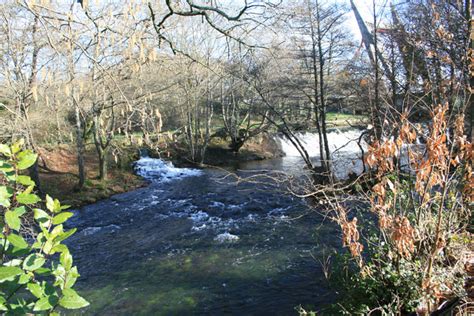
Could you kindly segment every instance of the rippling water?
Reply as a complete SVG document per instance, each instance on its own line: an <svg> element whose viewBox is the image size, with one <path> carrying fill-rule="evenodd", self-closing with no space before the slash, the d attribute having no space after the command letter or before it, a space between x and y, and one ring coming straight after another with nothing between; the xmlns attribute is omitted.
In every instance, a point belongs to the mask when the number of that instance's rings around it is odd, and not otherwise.
<svg viewBox="0 0 474 316"><path fill-rule="evenodd" d="M169 163L157 159L143 158L136 163L137 172L152 181L148 187L116 196L78 210L69 224L79 229L69 242L81 275L78 287L91 304L83 313L93 315L215 315L225 314L246 315L283 315L296 314L295 307L300 305L317 310L326 304L334 302L335 294L328 286L319 261L340 246L340 233L331 222L326 222L303 201L285 193L285 188L277 186L268 179L259 184L242 182L238 183L224 171L210 169L202 170L176 168ZM237 174L243 177L272 170L282 170L292 173L301 172L301 161L296 156L242 165Z"/></svg>

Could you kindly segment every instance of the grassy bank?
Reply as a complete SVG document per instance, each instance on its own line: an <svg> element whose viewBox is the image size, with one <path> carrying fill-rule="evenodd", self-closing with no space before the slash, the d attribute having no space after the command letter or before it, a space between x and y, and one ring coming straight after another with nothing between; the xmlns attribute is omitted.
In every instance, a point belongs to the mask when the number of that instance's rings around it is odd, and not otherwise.
<svg viewBox="0 0 474 316"><path fill-rule="evenodd" d="M328 112L326 115L327 125L330 127L340 127L349 126L366 125L368 120L368 117L364 115L359 115L343 113L333 112Z"/></svg>

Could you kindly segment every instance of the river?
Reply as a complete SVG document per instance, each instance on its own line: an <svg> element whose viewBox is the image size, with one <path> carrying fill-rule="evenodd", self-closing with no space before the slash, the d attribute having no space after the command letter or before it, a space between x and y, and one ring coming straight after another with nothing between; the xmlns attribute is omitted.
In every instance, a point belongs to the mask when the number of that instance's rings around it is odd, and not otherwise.
<svg viewBox="0 0 474 316"><path fill-rule="evenodd" d="M330 254L340 249L340 232L334 224L324 219L303 200L288 194L284 186L267 179L260 183L238 182L223 169L194 169L178 168L161 160L144 157L137 162L136 171L150 181L149 186L127 193L116 195L106 200L79 209L67 225L77 227L78 231L68 242L81 275L77 287L92 305L79 313L90 315L285 315L296 314L295 308L300 305L310 309L317 309L334 302L337 296L326 280L321 262ZM279 171L294 174L301 173L302 161L294 155L283 138L280 142L288 157L259 162L243 163L233 172L242 177ZM336 136L342 145L347 137L352 139L354 135L340 132ZM352 166L359 167L353 158Z"/></svg>

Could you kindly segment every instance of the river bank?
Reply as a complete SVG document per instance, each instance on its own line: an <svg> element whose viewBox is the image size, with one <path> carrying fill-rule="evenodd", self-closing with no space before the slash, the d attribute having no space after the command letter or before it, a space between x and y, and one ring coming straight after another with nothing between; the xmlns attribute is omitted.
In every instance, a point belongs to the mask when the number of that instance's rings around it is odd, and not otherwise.
<svg viewBox="0 0 474 316"><path fill-rule="evenodd" d="M92 144L87 144L85 153L86 181L84 186L81 190L77 190L78 175L77 166L77 154L74 144L64 144L51 146L43 146L39 147L40 161L40 178L43 191L75 207L79 207L97 202L116 194L130 191L147 185L147 181L135 174L132 164L140 158L140 150L145 147L142 143L140 138L135 142L126 141L124 137L118 137L116 143L117 153L115 158L109 154L108 164L109 168L107 181L98 180L98 161L95 149ZM149 149L150 157L159 158L172 162L176 167L195 167L199 168L216 166L225 168L238 169L242 163L280 158L286 155L299 157L299 153L287 139L275 132L263 132L247 141L236 154L229 149L229 139L218 137L211 138L203 163L199 164L191 161L188 156L188 149L182 141L172 141L163 136L156 149ZM348 150L354 152L360 150L355 142L360 134L360 130L347 126L351 118L354 124L361 126L362 119L341 114L331 116L330 122L334 126L328 131L333 141L331 149L337 151L341 146L343 152ZM297 133L307 148L310 156L317 156L319 152L316 135L310 131L302 132ZM339 178L346 177L347 166L339 166L348 163L344 160L336 162L339 170L343 171ZM353 162L351 159L350 164L356 163L356 174L362 170L361 161Z"/></svg>
<svg viewBox="0 0 474 316"><path fill-rule="evenodd" d="M125 151L122 156L120 163L116 162L111 158L109 171L107 180L102 181L98 179L98 160L93 146L86 146L85 157L86 180L84 186L81 190L77 189L78 178L77 163L77 154L74 146L70 145L61 145L54 148L42 147L39 150L40 157L39 164L39 173L42 191L54 197L60 198L63 203L74 207L78 207L97 202L116 194L130 191L147 185L146 181L134 173L131 165L132 161L138 159L138 154L132 149Z"/></svg>
<svg viewBox="0 0 474 316"><path fill-rule="evenodd" d="M121 145L119 159L109 158L109 167L107 180L98 180L98 167L99 163L93 145L86 146L85 156L86 180L84 186L81 190L77 189L78 176L77 165L77 154L74 145L63 144L55 147L45 146L39 148L40 159L39 164L40 178L42 190L51 196L60 198L64 203L75 207L79 207L97 202L116 194L131 191L147 185L148 181L135 174L133 163L140 158L139 151L141 146L128 144ZM271 135L266 133L249 140L237 154L230 152L224 139L215 139L208 148L206 158L203 165L226 167L235 167L243 162L265 160L284 156L278 144ZM171 150L167 150L166 155L162 152L150 151L151 156L163 158L180 167L191 166L197 166L186 158L186 152L184 146L176 146Z"/></svg>

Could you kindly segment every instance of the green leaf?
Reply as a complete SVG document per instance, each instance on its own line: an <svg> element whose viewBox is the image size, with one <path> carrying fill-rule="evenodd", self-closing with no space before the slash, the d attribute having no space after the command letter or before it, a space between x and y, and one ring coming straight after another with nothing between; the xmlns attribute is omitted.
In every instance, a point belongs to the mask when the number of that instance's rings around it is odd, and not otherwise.
<svg viewBox="0 0 474 316"><path fill-rule="evenodd" d="M26 208L23 206L21 206L16 208L12 211L20 217L21 216L26 213Z"/></svg>
<svg viewBox="0 0 474 316"><path fill-rule="evenodd" d="M58 225L63 223L68 220L68 219L74 215L72 212L62 212L54 217L52 221L54 225Z"/></svg>
<svg viewBox="0 0 474 316"><path fill-rule="evenodd" d="M19 203L27 205L37 203L42 200L36 194L32 194L26 193L22 192L24 193L21 193L16 196L16 199Z"/></svg>
<svg viewBox="0 0 474 316"><path fill-rule="evenodd" d="M56 245L54 245L52 240L47 240L44 245L43 248L44 253L47 254L51 254L51 252L52 248Z"/></svg>
<svg viewBox="0 0 474 316"><path fill-rule="evenodd" d="M40 225L40 226L45 227L49 225L50 216L44 211L40 209L33 209L35 221L36 220Z"/></svg>
<svg viewBox="0 0 474 316"><path fill-rule="evenodd" d="M43 281L42 284L44 291L44 293L48 296L53 296L58 297L58 294L56 288L50 283Z"/></svg>
<svg viewBox="0 0 474 316"><path fill-rule="evenodd" d="M46 197L46 203L47 209L54 213L57 213L64 209L68 208L70 206L61 206L61 205L58 199L54 199L54 200L48 194Z"/></svg>
<svg viewBox="0 0 474 316"><path fill-rule="evenodd" d="M0 171L5 173L9 173L13 171L15 171L14 170L13 166L9 163L6 162L2 160L0 160ZM13 174L14 176L14 173Z"/></svg>
<svg viewBox="0 0 474 316"><path fill-rule="evenodd" d="M40 298L44 296L44 292L41 286L37 283L29 283L27 286L28 289L35 297Z"/></svg>
<svg viewBox="0 0 474 316"><path fill-rule="evenodd" d="M59 244L55 246L51 249L51 254L58 253L58 252L62 253L63 252L67 252L69 251L66 245L62 244Z"/></svg>
<svg viewBox="0 0 474 316"><path fill-rule="evenodd" d="M43 244L46 240L46 238L42 232L37 235L36 240L33 244L32 247L34 249L41 249Z"/></svg>
<svg viewBox="0 0 474 316"><path fill-rule="evenodd" d="M15 212L9 210L5 212L5 221L8 225L8 226L14 230L19 231L19 230L21 226L21 221L19 217Z"/></svg>
<svg viewBox="0 0 474 316"><path fill-rule="evenodd" d="M36 162L37 158L37 154L34 153L30 150L26 150L21 152L17 155L18 159L17 167L19 170L23 170L28 168L30 167Z"/></svg>
<svg viewBox="0 0 474 316"><path fill-rule="evenodd" d="M12 145L11 146L11 150L13 154L15 154L19 152L22 148L24 144L24 139L21 139L19 140Z"/></svg>
<svg viewBox="0 0 474 316"><path fill-rule="evenodd" d="M73 261L73 259L69 251L63 251L60 256L60 262L64 267L66 271L67 271L71 270Z"/></svg>
<svg viewBox="0 0 474 316"><path fill-rule="evenodd" d="M16 177L15 171L12 171L8 172L4 172L5 178L10 182L11 182L15 181Z"/></svg>
<svg viewBox="0 0 474 316"><path fill-rule="evenodd" d="M61 205L58 199L54 199L54 212L58 213L58 211L59 213L62 209Z"/></svg>
<svg viewBox="0 0 474 316"><path fill-rule="evenodd" d="M0 144L0 153L5 155L6 156L11 156L11 150L9 146L5 144Z"/></svg>
<svg viewBox="0 0 474 316"><path fill-rule="evenodd" d="M23 260L21 259L13 259L9 261L4 263L3 266L20 266L22 264Z"/></svg>
<svg viewBox="0 0 474 316"><path fill-rule="evenodd" d="M35 304L33 311L43 311L51 309L57 304L58 299L56 296L52 295L50 296L48 296L40 298Z"/></svg>
<svg viewBox="0 0 474 316"><path fill-rule="evenodd" d="M35 182L28 176L22 175L20 175L16 177L16 182L21 184L25 186L28 186L35 185Z"/></svg>
<svg viewBox="0 0 474 316"><path fill-rule="evenodd" d="M14 246L20 249L24 249L28 248L28 244L21 236L11 233L13 234L11 234L7 236L7 240Z"/></svg>
<svg viewBox="0 0 474 316"><path fill-rule="evenodd" d="M70 289L64 289L63 291L63 295L64 295L59 301L60 306L61 306L67 309L76 309L84 307L89 305L89 302L88 302L83 298L77 294L74 290Z"/></svg>
<svg viewBox="0 0 474 316"><path fill-rule="evenodd" d="M10 205L10 200L9 198L13 195L13 191L11 188L4 186L0 186L0 206L9 207Z"/></svg>
<svg viewBox="0 0 474 316"><path fill-rule="evenodd" d="M34 185L32 185L28 186L22 193L27 194L33 193L32 192L34 188Z"/></svg>
<svg viewBox="0 0 474 316"><path fill-rule="evenodd" d="M33 271L43 266L46 261L44 258L37 254L31 254L24 260L23 265L23 269L27 270L28 271Z"/></svg>
<svg viewBox="0 0 474 316"><path fill-rule="evenodd" d="M48 195L46 195L46 206L48 210L54 213L54 200Z"/></svg>
<svg viewBox="0 0 474 316"><path fill-rule="evenodd" d="M9 248L6 253L13 256L20 257L26 256L30 253L31 249L27 247L28 248L24 248L12 247L14 248Z"/></svg>
<svg viewBox="0 0 474 316"><path fill-rule="evenodd" d="M77 228L74 228L70 230L62 233L60 234L59 235L56 239L57 242L60 242L68 238L72 235L77 231Z"/></svg>
<svg viewBox="0 0 474 316"><path fill-rule="evenodd" d="M6 300L2 295L0 298L0 311L8 311L8 308L6 306Z"/></svg>
<svg viewBox="0 0 474 316"><path fill-rule="evenodd" d="M22 273L23 272L21 268L17 267L6 267L2 266L1 268L0 266L0 282L3 282L7 280L11 280L14 277Z"/></svg>
<svg viewBox="0 0 474 316"><path fill-rule="evenodd" d="M62 234L64 232L63 230L63 226L64 225L60 224L56 226L55 226L49 235L48 239L49 238L54 239L58 236Z"/></svg>
<svg viewBox="0 0 474 316"><path fill-rule="evenodd" d="M48 276L51 275L51 270L48 268L43 267L38 269L35 272L36 274L44 276Z"/></svg>
<svg viewBox="0 0 474 316"><path fill-rule="evenodd" d="M26 274L28 273L22 273L19 278L18 283L19 284L25 284L29 282L32 278L32 274L30 273Z"/></svg>
<svg viewBox="0 0 474 316"><path fill-rule="evenodd" d="M76 266L74 266L70 271L67 276L66 280L64 284L64 288L67 289L71 288L76 282L77 278L80 276L79 274Z"/></svg>

